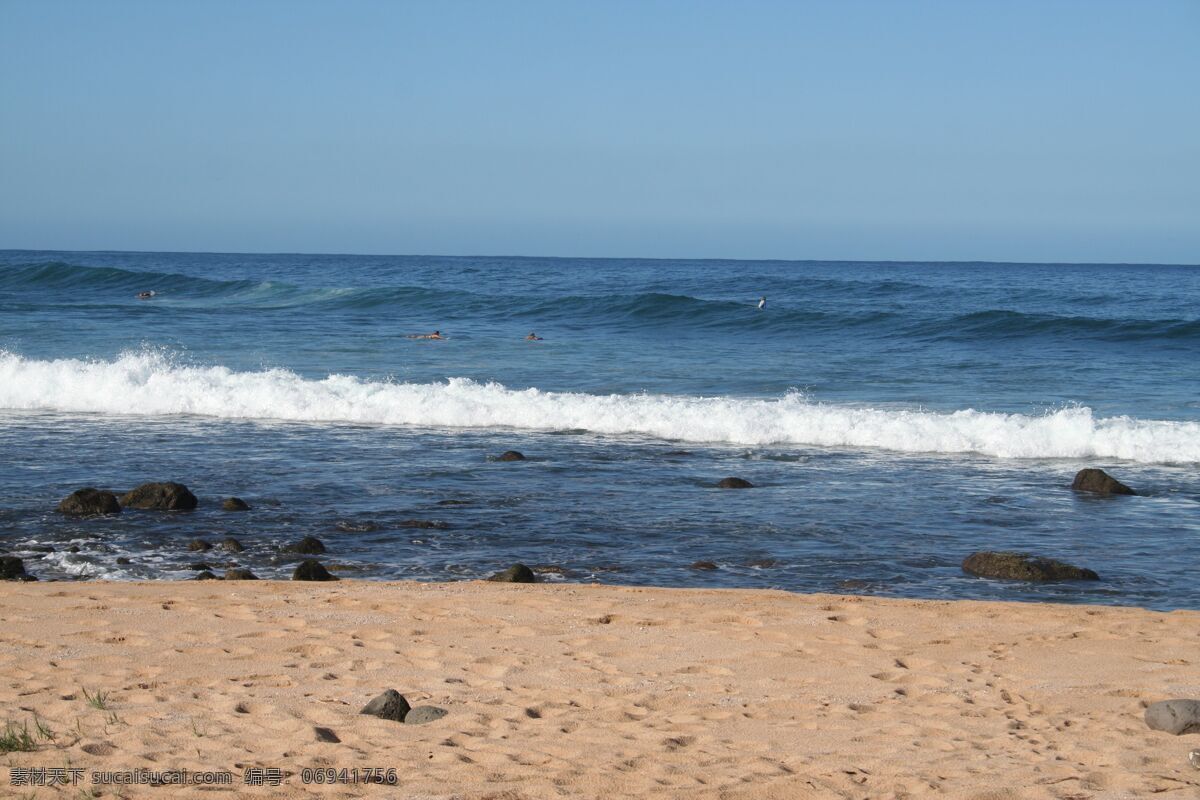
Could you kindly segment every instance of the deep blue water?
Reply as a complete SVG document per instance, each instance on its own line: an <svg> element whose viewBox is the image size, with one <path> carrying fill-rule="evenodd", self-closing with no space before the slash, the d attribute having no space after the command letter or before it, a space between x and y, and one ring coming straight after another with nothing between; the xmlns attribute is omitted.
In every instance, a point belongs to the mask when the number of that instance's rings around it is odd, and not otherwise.
<svg viewBox="0 0 1200 800"><path fill-rule="evenodd" d="M291 573L278 545L312 533L330 548L324 560L355 576L441 580L482 576L516 561L562 568L566 580L859 592L911 596L1057 600L1200 608L1194 573L1200 541L1200 268L1182 266L700 261L47 252L3 251L0 255L0 545L42 577L186 578L189 564L236 562L267 578ZM149 480L181 480L202 499L191 514L128 512L112 519L68 520L52 511L59 498L86 484L122 489ZM965 554L980 549L1019 548L1093 567L1104 577L1100 583L1033 586L968 578L958 567ZM1083 466L1102 466L1147 496L1096 499L1069 491L1071 476ZM191 554L185 542L231 535L247 546L241 555ZM255 508L242 516L217 509L229 494L244 497ZM757 484L744 492L714 488L728 474ZM507 449L521 449L530 460L503 464L490 458ZM444 530L404 527L410 519L442 521ZM445 341L406 339L438 328Z"/></svg>

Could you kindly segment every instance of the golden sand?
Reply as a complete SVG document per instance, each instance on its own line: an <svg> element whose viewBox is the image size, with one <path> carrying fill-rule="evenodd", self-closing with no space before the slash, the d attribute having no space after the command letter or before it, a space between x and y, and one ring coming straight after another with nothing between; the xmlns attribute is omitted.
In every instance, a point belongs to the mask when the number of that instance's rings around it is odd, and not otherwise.
<svg viewBox="0 0 1200 800"><path fill-rule="evenodd" d="M465 583L433 585L345 581L326 583L258 582L49 583L0 585L0 691L7 720L30 731L37 750L0 755L0 797L107 797L622 798L1057 798L1200 798L1200 773L1186 759L1200 738L1148 730L1141 717L1146 703L1173 697L1200 697L1200 613L1082 606L898 600L775 592ZM125 773L138 770L232 773L233 785L198 788L92 784L92 772ZM412 704L441 706L449 715L426 725L401 724L358 714L367 701L388 687L398 689ZM79 770L75 787L19 786L55 768ZM397 787L357 783L377 770L395 769ZM257 769L282 779L278 786L251 786ZM328 728L340 742L321 741L314 729Z"/></svg>

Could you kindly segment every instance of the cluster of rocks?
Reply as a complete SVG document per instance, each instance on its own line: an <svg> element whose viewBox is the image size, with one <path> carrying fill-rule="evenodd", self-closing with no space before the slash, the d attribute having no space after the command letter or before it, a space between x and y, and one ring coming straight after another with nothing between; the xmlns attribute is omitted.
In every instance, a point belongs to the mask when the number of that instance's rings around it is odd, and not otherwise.
<svg viewBox="0 0 1200 800"><path fill-rule="evenodd" d="M411 707L403 695L393 689L389 689L370 701L361 709L360 714L408 725L427 724L447 716L448 712L444 709L436 706L423 706ZM340 744L341 739L333 729L314 725L313 732L317 742Z"/></svg>
<svg viewBox="0 0 1200 800"><path fill-rule="evenodd" d="M199 500L184 484L173 482L154 482L144 484L128 492L121 493L89 487L75 491L58 504L57 511L70 516L87 517L120 514L126 509L157 511L193 511L199 506ZM292 579L300 581L338 581L317 559L304 559L293 571ZM214 573L208 564L200 564L195 580L257 580L258 576L248 569L231 565L221 577ZM241 553L246 549L236 538L228 537L216 544L203 539L194 539L187 544L189 551L204 552L218 548L231 553ZM326 551L325 545L316 537L306 536L299 541L281 548L282 553L302 555L319 555ZM20 558L4 557L0 567L0 579L15 580L37 580L25 572ZM232 512L250 511L250 504L238 497L227 497L221 503L222 510ZM119 558L118 563L130 563L128 558Z"/></svg>
<svg viewBox="0 0 1200 800"><path fill-rule="evenodd" d="M115 492L88 487L75 491L58 504L57 510L61 513L73 516L98 516L119 514L126 508L142 510L171 511L191 511L198 507L199 502L195 495L184 485L176 482L151 482L119 495ZM239 497L229 497L222 502L222 509L229 511L246 511L251 507Z"/></svg>
<svg viewBox="0 0 1200 800"><path fill-rule="evenodd" d="M448 712L444 709L434 706L425 706L411 707L407 700L397 690L389 689L373 699L365 705L359 713L405 724L425 724L446 716Z"/></svg>
<svg viewBox="0 0 1200 800"><path fill-rule="evenodd" d="M1036 582L1063 581L1093 581L1101 579L1095 571L1053 559L1022 552L1006 551L978 551L967 556L962 563L962 570L972 576L996 579ZM1100 495L1136 495L1137 492L1100 469L1088 468L1079 471L1071 484L1072 490Z"/></svg>
<svg viewBox="0 0 1200 800"><path fill-rule="evenodd" d="M199 501L183 484L172 482L145 483L123 494L89 487L74 492L59 503L58 512L74 516L97 516L119 514L125 509L168 511L190 511L198 507ZM962 563L962 570L972 576L995 579L1033 581L1100 580L1095 571L1038 555L1012 551L978 551L967 556ZM1136 491L1099 469L1089 468L1078 471L1071 486L1072 490L1101 495L1137 495ZM338 581L317 559L304 559L293 571L292 580L319 581ZM538 580L534 571L524 564L517 564L487 579L495 582L534 583ZM20 558L5 555L0 562L0 580L37 580L27 573ZM284 553L300 555L321 555L327 550L317 537L306 536L299 541L281 549ZM447 529L449 525L443 521L412 519L398 523L403 527L427 529ZM731 475L720 480L715 486L721 489L751 489L754 483ZM232 567L225 571L224 580L253 580L258 578L248 569ZM228 511L246 511L251 508L242 498L230 497L222 500L221 509ZM514 449L493 458L500 462L525 461L527 457ZM230 536L215 546L230 552L242 552L244 547ZM713 561L699 560L690 565L693 570L707 571L719 568ZM189 544L190 550L207 551L215 545L198 538ZM196 576L197 580L222 580L207 567ZM466 501L443 501L447 505Z"/></svg>

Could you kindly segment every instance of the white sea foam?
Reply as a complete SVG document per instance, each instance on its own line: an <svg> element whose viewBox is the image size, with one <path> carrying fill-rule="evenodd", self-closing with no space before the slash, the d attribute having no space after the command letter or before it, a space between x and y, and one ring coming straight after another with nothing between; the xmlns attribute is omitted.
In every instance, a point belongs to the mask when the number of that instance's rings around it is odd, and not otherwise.
<svg viewBox="0 0 1200 800"><path fill-rule="evenodd" d="M0 350L0 408L131 415L200 415L219 418L362 423L460 428L509 428L538 431L581 429L604 434L632 434L690 442L878 448L904 452L977 453L1004 458L1103 458L1149 463L1200 463L1200 423L1148 420L1125 417L1096 418L1088 408L1067 408L1040 416L960 410L952 413L830 405L812 402L795 393L772 399L651 395L606 395L514 389L457 378L430 384L394 383L337 375L314 381L280 369L239 373L223 367L184 366L153 352L128 353L112 361L34 360Z"/></svg>

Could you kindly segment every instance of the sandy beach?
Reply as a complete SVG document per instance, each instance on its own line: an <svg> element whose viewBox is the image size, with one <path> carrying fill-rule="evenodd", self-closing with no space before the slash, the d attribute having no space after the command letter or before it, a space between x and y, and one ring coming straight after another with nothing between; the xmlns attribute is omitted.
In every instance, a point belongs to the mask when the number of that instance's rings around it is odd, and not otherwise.
<svg viewBox="0 0 1200 800"><path fill-rule="evenodd" d="M317 583L254 582L50 583L1 585L0 670L6 719L29 730L38 749L3 755L3 796L161 797L200 796L474 798L629 797L732 798L1054 798L1197 797L1200 777L1186 759L1200 738L1149 731L1141 716L1149 701L1199 695L1200 614L1106 607L900 600L758 591L709 591L572 585L436 584L355 582ZM93 771L232 772L233 784L190 788L92 784ZM420 726L360 715L366 701L393 687L414 706L437 705L449 714ZM80 769L75 787L20 786L38 768ZM379 769L395 769L397 788L350 781ZM277 786L245 784L263 774L283 778ZM314 782L328 769L338 770L333 785ZM338 742L320 741L316 728L331 730Z"/></svg>

